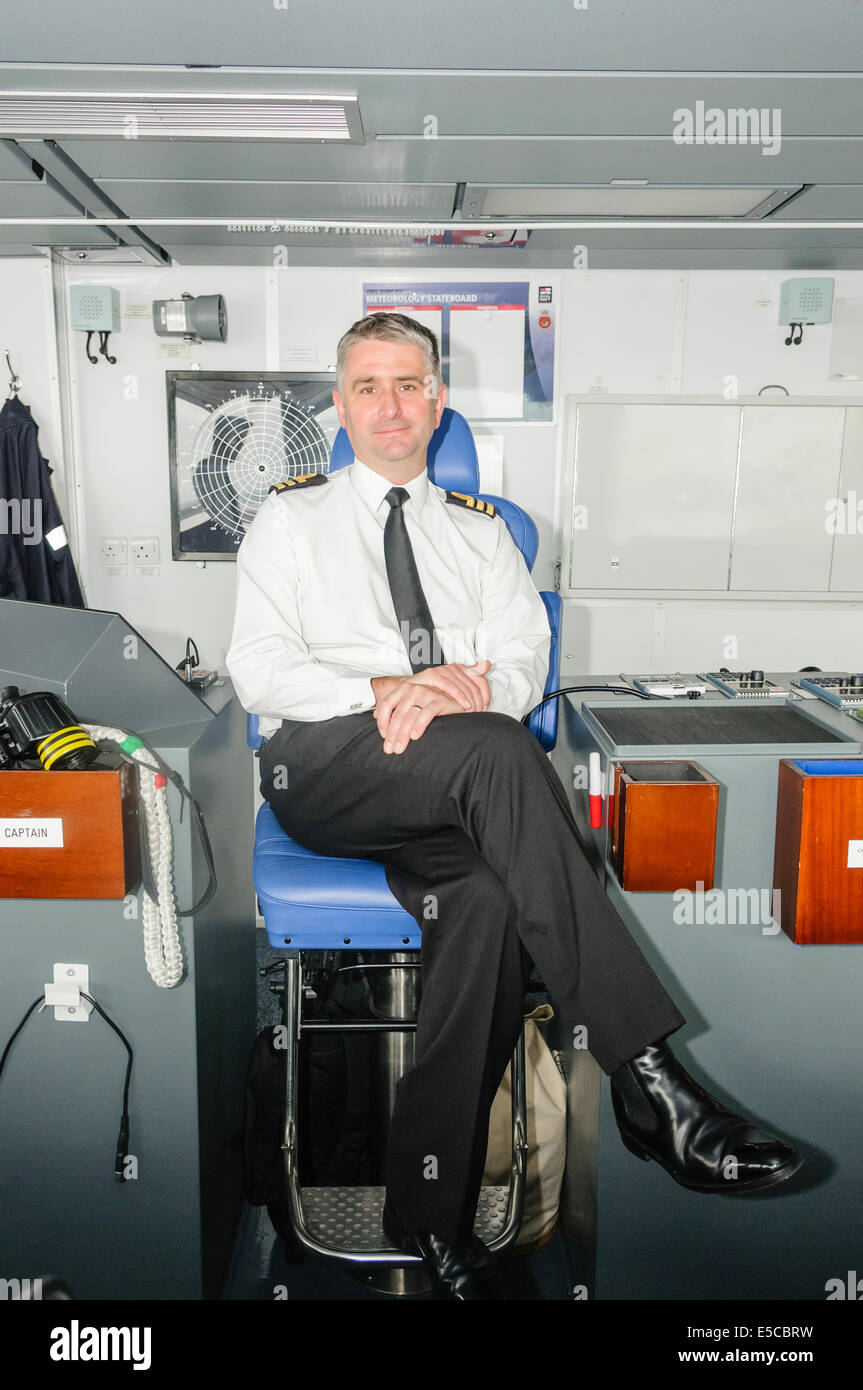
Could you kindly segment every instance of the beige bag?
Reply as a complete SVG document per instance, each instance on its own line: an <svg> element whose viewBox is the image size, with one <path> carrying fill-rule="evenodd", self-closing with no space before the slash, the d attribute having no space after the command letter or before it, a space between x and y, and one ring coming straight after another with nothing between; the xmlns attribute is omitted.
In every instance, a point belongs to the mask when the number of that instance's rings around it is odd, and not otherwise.
<svg viewBox="0 0 863 1390"><path fill-rule="evenodd" d="M556 1225L566 1156L566 1083L540 1029L555 1015L548 1004L537 1007L525 1020L527 1137L528 1147L525 1197L522 1224L512 1249L523 1250L541 1245L552 1233ZM493 1101L490 1117L489 1139L483 1183L491 1185L509 1185L512 1158L511 1063Z"/></svg>

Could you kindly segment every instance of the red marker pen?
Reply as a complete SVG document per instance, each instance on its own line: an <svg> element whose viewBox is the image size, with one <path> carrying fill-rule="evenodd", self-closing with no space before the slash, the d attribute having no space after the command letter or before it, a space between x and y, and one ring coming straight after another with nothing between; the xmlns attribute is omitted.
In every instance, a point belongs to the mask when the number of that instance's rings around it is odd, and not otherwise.
<svg viewBox="0 0 863 1390"><path fill-rule="evenodd" d="M599 752L590 752L589 757L589 807L590 817L589 821L591 828L601 828L602 824L601 765Z"/></svg>

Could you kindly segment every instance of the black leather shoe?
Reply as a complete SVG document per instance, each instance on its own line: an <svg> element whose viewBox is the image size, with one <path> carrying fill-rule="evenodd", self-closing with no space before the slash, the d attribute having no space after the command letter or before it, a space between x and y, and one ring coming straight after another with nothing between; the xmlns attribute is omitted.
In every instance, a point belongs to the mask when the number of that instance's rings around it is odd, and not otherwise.
<svg viewBox="0 0 863 1390"><path fill-rule="evenodd" d="M789 1144L762 1133L748 1121L732 1113L708 1095L682 1067L664 1041L644 1050L611 1075L611 1092L614 1111L623 1142L630 1151L643 1160L654 1159L683 1187L699 1192L731 1194L770 1187L792 1177L804 1160Z"/></svg>
<svg viewBox="0 0 863 1390"><path fill-rule="evenodd" d="M389 1204L385 1203L383 1218L384 1233L396 1248L406 1253L419 1255L432 1278L432 1293L435 1298L460 1301L501 1300L502 1296L495 1274L494 1262L486 1246L473 1234L466 1242L452 1244L427 1231L409 1233L404 1231Z"/></svg>

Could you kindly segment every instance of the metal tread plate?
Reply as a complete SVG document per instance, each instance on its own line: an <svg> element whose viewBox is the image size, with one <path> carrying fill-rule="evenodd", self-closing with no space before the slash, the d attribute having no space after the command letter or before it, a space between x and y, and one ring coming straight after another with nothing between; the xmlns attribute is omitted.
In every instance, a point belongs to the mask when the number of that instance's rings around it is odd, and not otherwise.
<svg viewBox="0 0 863 1390"><path fill-rule="evenodd" d="M304 1187L299 1190L306 1226L310 1234L322 1244L337 1249L347 1249L358 1252L385 1251L393 1249L383 1231L382 1216L386 1189L382 1187ZM484 1186L480 1192L474 1229L474 1234L487 1244L500 1236L504 1228L510 1189L506 1186Z"/></svg>
<svg viewBox="0 0 863 1390"><path fill-rule="evenodd" d="M671 707L662 703L634 707L585 704L594 718L617 746L764 744L772 745L845 742L842 735L818 722L807 712L785 705L763 706L745 706L735 700L724 705L703 704Z"/></svg>

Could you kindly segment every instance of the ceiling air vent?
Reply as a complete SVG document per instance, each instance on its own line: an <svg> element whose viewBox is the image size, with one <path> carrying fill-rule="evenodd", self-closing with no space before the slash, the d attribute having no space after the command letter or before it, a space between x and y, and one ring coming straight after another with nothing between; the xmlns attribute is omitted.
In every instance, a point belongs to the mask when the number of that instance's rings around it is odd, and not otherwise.
<svg viewBox="0 0 863 1390"><path fill-rule="evenodd" d="M171 262L166 252L159 256L145 245L108 247L58 246L41 245L37 244L36 248L46 254L52 253L62 261L80 266L84 265L103 264L113 266L136 265L156 265L162 267Z"/></svg>
<svg viewBox="0 0 863 1390"><path fill-rule="evenodd" d="M356 96L222 96L177 94L71 93L0 93L0 138L29 139L99 138L110 139L231 139L365 143Z"/></svg>

